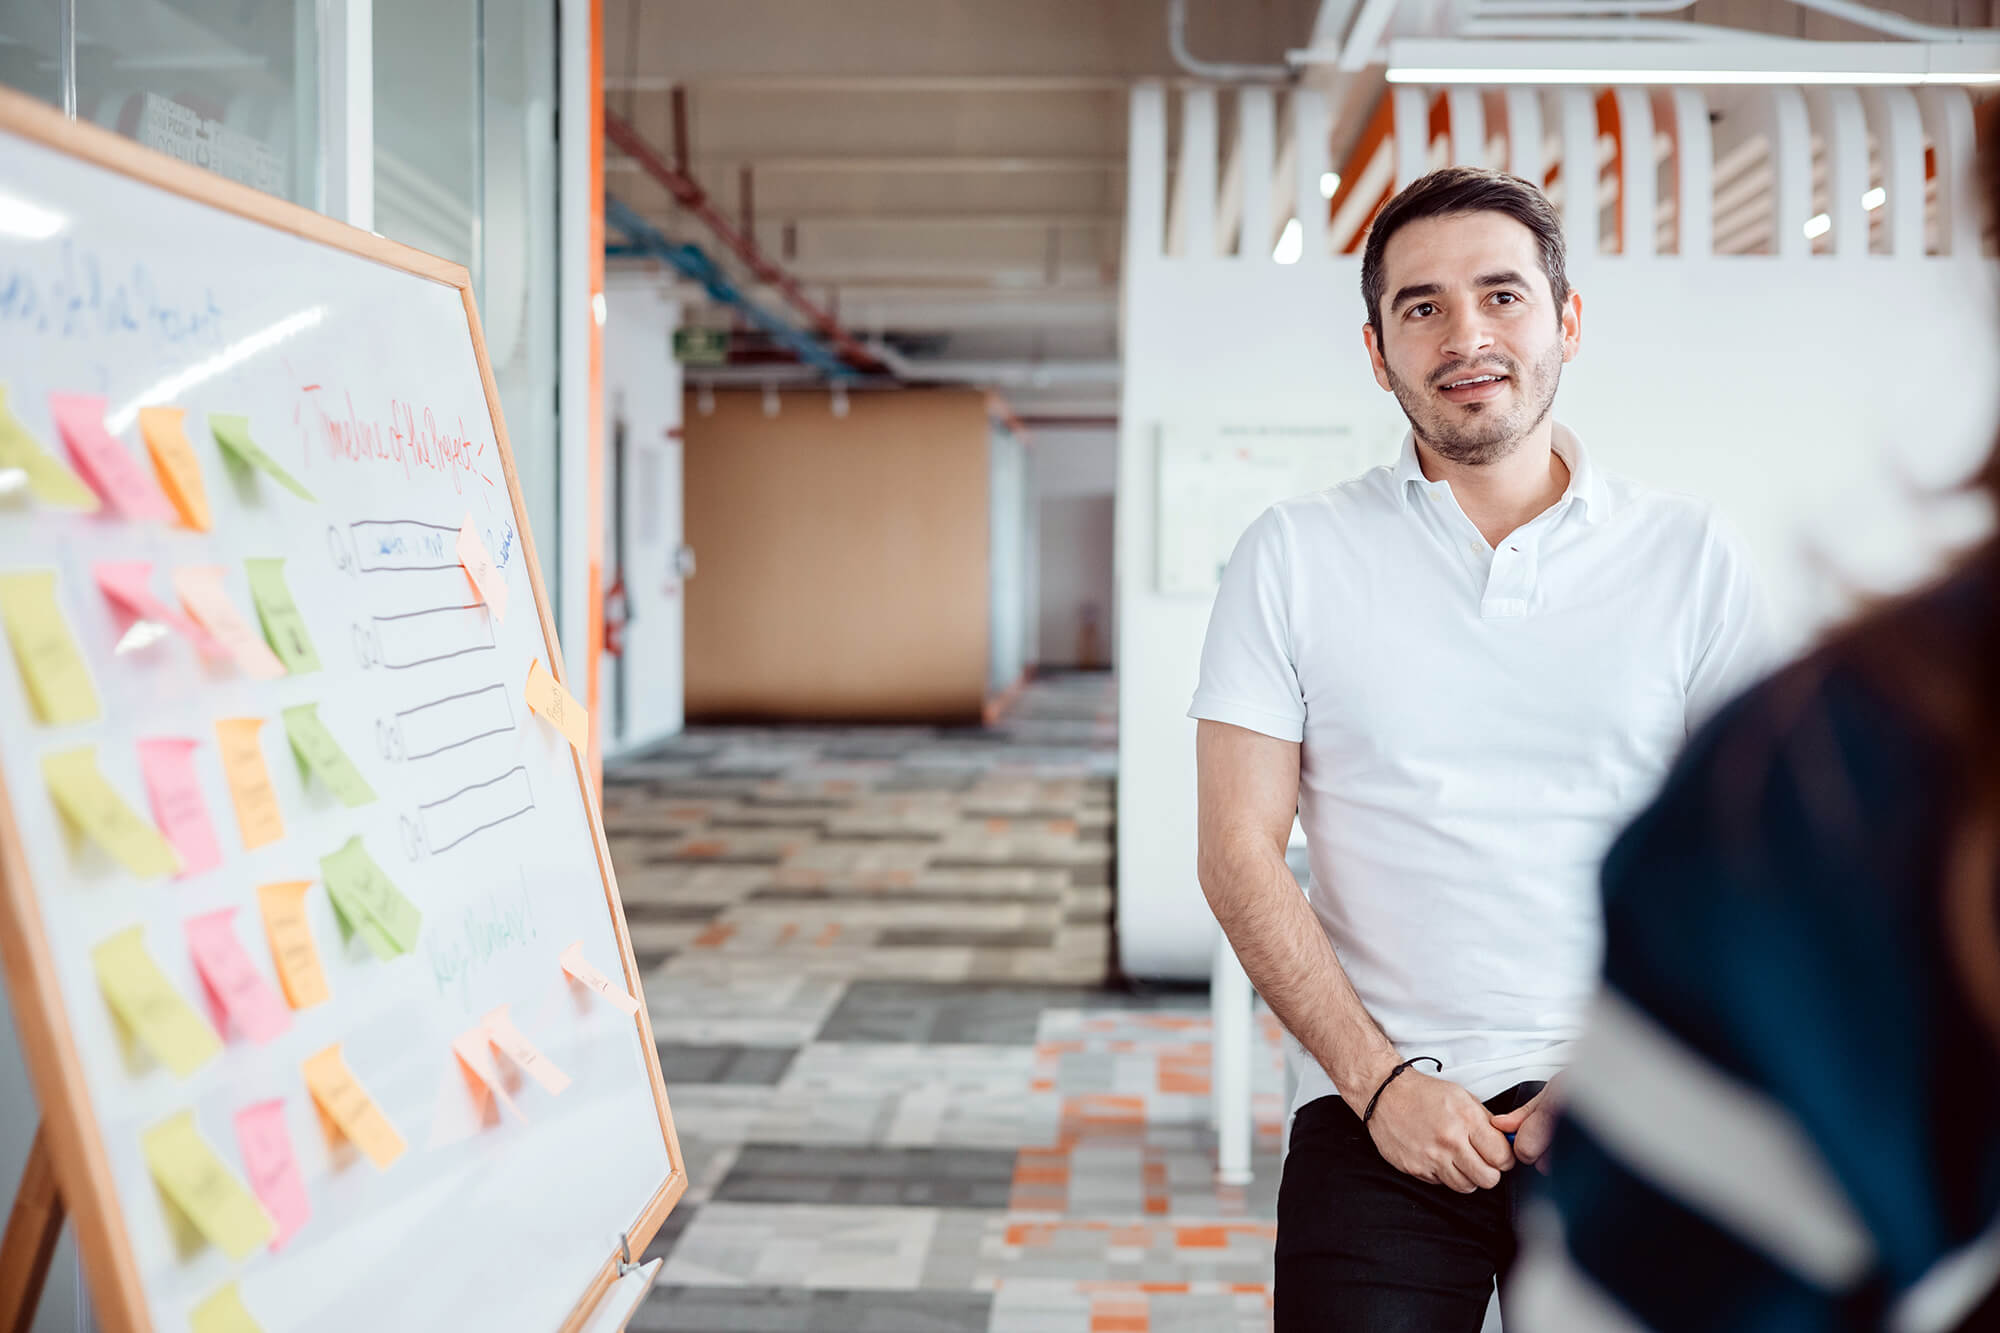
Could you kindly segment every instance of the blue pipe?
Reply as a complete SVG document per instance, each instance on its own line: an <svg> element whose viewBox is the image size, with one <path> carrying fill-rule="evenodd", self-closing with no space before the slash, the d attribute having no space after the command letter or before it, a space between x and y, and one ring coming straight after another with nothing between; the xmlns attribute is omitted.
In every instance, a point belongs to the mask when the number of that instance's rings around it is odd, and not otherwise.
<svg viewBox="0 0 2000 1333"><path fill-rule="evenodd" d="M620 199L605 197L605 221L626 236L626 244L606 244L605 254L612 257L650 256L662 260L684 276L702 285L712 299L741 311L756 326L802 361L832 379L856 378L860 373L817 337L794 326L751 301L734 285L727 273L696 244L671 241Z"/></svg>

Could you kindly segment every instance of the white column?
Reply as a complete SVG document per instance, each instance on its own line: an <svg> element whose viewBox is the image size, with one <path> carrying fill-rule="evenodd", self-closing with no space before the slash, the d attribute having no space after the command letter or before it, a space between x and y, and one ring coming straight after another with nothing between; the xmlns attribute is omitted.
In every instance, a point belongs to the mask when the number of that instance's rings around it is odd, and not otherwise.
<svg viewBox="0 0 2000 1333"><path fill-rule="evenodd" d="M1222 1184L1243 1185L1251 1182L1252 1118L1251 1072L1254 1028L1253 989L1226 936L1218 929L1211 981L1212 1063L1212 1110L1218 1137L1218 1179Z"/></svg>
<svg viewBox="0 0 2000 1333"><path fill-rule="evenodd" d="M1208 87L1185 88L1180 97L1180 151L1169 228L1169 250L1175 256L1206 259L1217 253L1214 227L1217 193L1217 114L1215 89Z"/></svg>
<svg viewBox="0 0 2000 1333"><path fill-rule="evenodd" d="M1925 136L1917 99L1909 88L1877 87L1866 90L1864 104L1881 159L1886 199L1880 211L1890 254L1899 258L1921 258L1926 253Z"/></svg>
<svg viewBox="0 0 2000 1333"><path fill-rule="evenodd" d="M1561 175L1564 196L1563 219L1568 251L1572 257L1595 257L1599 248L1599 233L1597 121L1594 102L1588 90L1564 87L1556 96L1561 133Z"/></svg>
<svg viewBox="0 0 2000 1333"><path fill-rule="evenodd" d="M1714 210L1713 189L1713 140L1706 101L1699 89L1677 88L1670 91L1675 139L1675 166L1678 194L1676 213L1677 251L1682 258L1707 258L1712 254Z"/></svg>
<svg viewBox="0 0 2000 1333"><path fill-rule="evenodd" d="M1619 117L1620 157L1620 214L1622 218L1622 254L1626 257L1650 258L1657 254L1657 163L1655 152L1653 116L1648 90L1637 87L1619 87L1612 93Z"/></svg>
<svg viewBox="0 0 2000 1333"><path fill-rule="evenodd" d="M1272 202L1272 181L1275 151L1275 101L1271 88L1252 86L1237 90L1236 184L1240 192L1241 242L1237 251L1243 258L1268 261L1275 238Z"/></svg>
<svg viewBox="0 0 2000 1333"><path fill-rule="evenodd" d="M1943 221L1944 253L1961 256L1976 256L1980 253L1982 224L1979 173L1976 157L1972 108L1968 94L1961 88L1934 87L1920 90L1919 99L1924 129L1936 154L1940 217Z"/></svg>
<svg viewBox="0 0 2000 1333"><path fill-rule="evenodd" d="M1477 167L1489 166L1482 90L1468 86L1453 86L1446 93L1449 125L1450 164Z"/></svg>
<svg viewBox="0 0 2000 1333"><path fill-rule="evenodd" d="M1804 233L1804 225L1812 215L1812 161L1809 120L1803 95L1796 86L1776 86L1766 90L1767 138L1774 185L1774 253L1783 258L1804 258L1811 254L1811 243Z"/></svg>
<svg viewBox="0 0 2000 1333"><path fill-rule="evenodd" d="M560 383L563 387L558 456L559 496L558 532L535 535L545 583L557 601L556 624L572 693L582 699L587 679L589 563L596 553L588 548L590 505L590 348L598 313L593 307L590 248L592 207L588 128L597 109L591 105L591 5L562 4L559 13L559 257Z"/></svg>
<svg viewBox="0 0 2000 1333"><path fill-rule="evenodd" d="M362 229L374 230L374 154L372 40L372 0L318 0L321 165L323 185L320 211Z"/></svg>
<svg viewBox="0 0 2000 1333"><path fill-rule="evenodd" d="M1295 214L1303 230L1303 260L1322 259L1328 254L1329 201L1320 194L1319 177L1331 170L1329 113L1324 97L1316 91L1299 87L1290 94L1291 135L1293 146L1293 193Z"/></svg>
<svg viewBox="0 0 2000 1333"><path fill-rule="evenodd" d="M1165 252L1165 202L1166 110L1164 86L1157 82L1144 82L1133 86L1129 106L1125 251L1128 268L1136 262L1158 260Z"/></svg>
<svg viewBox="0 0 2000 1333"><path fill-rule="evenodd" d="M1859 258L1869 253L1869 215L1861 199L1869 188L1869 152L1867 128L1859 96L1853 87L1812 88L1809 105L1821 139L1828 176L1829 213L1834 254L1841 258Z"/></svg>
<svg viewBox="0 0 2000 1333"><path fill-rule="evenodd" d="M1507 120L1506 129L1508 148L1507 171L1541 188L1548 168L1544 160L1543 125L1540 91L1519 86L1506 89L1505 100Z"/></svg>
<svg viewBox="0 0 2000 1333"><path fill-rule="evenodd" d="M1405 84L1393 86L1393 123L1392 134L1395 190L1400 191L1424 174L1427 168L1429 143L1429 91L1423 88Z"/></svg>

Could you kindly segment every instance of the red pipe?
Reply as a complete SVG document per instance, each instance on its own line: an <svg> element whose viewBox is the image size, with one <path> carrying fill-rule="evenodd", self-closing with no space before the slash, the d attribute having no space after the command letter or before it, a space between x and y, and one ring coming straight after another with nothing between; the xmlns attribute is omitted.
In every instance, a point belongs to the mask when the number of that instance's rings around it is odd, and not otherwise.
<svg viewBox="0 0 2000 1333"><path fill-rule="evenodd" d="M668 163L631 124L607 108L604 113L604 137L633 159L674 196L675 202L698 218L764 282L776 288L792 306L805 316L813 330L828 341L857 368L875 372L885 367L829 314L809 299L796 280L765 256L753 238L740 230L715 208L705 190L687 173Z"/></svg>

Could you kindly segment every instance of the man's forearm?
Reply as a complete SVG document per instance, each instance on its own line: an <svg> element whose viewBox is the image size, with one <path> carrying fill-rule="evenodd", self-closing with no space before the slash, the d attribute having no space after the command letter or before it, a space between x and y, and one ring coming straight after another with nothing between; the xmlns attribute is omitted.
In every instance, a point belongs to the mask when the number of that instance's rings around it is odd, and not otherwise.
<svg viewBox="0 0 2000 1333"><path fill-rule="evenodd" d="M1246 843L1204 851L1199 873L1204 893L1252 983L1288 1029L1333 1080L1341 1094L1358 1114L1381 1079L1401 1058L1361 1002L1288 866L1275 849Z"/></svg>

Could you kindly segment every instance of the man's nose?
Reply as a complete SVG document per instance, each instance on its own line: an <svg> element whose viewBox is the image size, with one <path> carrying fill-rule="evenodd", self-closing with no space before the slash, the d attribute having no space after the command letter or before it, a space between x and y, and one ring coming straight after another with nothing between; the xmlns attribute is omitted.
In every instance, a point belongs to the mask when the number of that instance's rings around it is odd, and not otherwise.
<svg viewBox="0 0 2000 1333"><path fill-rule="evenodd" d="M1482 354L1493 346L1493 337L1490 324L1481 307L1476 306L1448 315L1442 352L1450 358L1470 358Z"/></svg>

